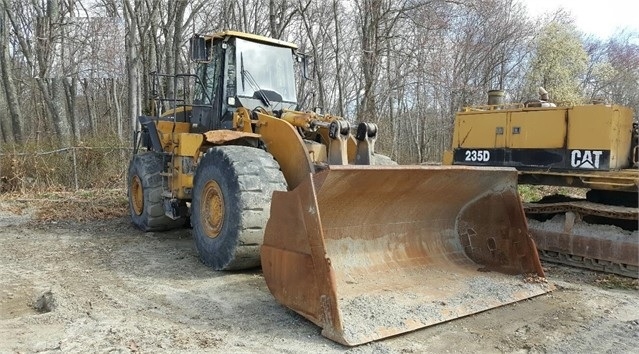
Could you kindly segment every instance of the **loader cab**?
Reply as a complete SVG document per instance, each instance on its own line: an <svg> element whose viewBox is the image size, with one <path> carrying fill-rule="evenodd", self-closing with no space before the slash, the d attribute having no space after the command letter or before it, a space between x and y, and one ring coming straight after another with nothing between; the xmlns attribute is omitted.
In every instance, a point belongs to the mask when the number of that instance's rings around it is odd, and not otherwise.
<svg viewBox="0 0 639 354"><path fill-rule="evenodd" d="M196 72L197 79L195 84L191 120L193 131L201 132L217 129L233 129L232 115L239 106L252 110L260 107L270 111L276 111L284 109L293 109L297 106L294 63L302 58L296 51L297 47L293 44L260 36L230 31L226 31L209 36L197 36L191 39L191 57L197 63Z"/></svg>

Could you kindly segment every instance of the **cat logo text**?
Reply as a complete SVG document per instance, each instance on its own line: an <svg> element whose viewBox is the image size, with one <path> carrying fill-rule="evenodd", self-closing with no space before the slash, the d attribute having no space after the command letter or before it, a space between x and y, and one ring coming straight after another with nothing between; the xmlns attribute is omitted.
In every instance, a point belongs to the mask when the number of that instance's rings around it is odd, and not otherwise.
<svg viewBox="0 0 639 354"><path fill-rule="evenodd" d="M590 169L598 169L600 166L600 162L603 151L599 150L571 150L571 165L573 168Z"/></svg>

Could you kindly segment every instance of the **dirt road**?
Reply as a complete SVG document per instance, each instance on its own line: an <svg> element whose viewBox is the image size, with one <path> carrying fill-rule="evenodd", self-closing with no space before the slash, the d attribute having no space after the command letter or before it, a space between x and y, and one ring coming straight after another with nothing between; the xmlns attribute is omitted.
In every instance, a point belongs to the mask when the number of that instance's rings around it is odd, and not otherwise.
<svg viewBox="0 0 639 354"><path fill-rule="evenodd" d="M145 234L134 229L126 218L78 224L66 222L34 222L26 208L0 201L0 352L66 352L77 353L100 352L142 353L177 352L342 353L436 353L457 352L576 353L597 352L624 353L639 352L639 293L634 282L559 266L546 265L549 280L558 286L553 293L411 333L353 348L342 347L321 336L319 328L295 313L278 305L270 294L259 271L236 273L213 272L199 262L188 230Z"/></svg>

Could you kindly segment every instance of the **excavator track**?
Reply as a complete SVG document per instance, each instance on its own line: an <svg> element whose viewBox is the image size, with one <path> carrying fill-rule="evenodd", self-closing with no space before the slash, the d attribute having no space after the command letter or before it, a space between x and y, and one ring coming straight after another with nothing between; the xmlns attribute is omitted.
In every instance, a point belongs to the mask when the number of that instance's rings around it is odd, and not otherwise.
<svg viewBox="0 0 639 354"><path fill-rule="evenodd" d="M637 229L637 223L639 219L639 208L606 205L580 200L555 203L542 204L538 203L524 203L524 209L528 218L530 232L536 243L541 260L558 263L635 278L639 278L639 235ZM615 222L621 226L613 225Z"/></svg>
<svg viewBox="0 0 639 354"><path fill-rule="evenodd" d="M639 268L635 265L624 264L577 256L569 254L538 249L539 255L541 260L553 263L563 264L575 267L589 269L606 273L610 273L632 278L638 278Z"/></svg>

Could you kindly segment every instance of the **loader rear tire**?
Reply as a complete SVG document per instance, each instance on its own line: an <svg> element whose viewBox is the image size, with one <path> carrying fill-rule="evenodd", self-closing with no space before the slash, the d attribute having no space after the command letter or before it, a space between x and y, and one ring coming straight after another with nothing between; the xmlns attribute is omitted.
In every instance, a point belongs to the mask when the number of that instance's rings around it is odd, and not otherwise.
<svg viewBox="0 0 639 354"><path fill-rule="evenodd" d="M185 223L185 218L172 219L165 215L162 193L163 190L161 173L163 169L163 160L162 155L156 152L149 151L144 153L134 155L130 162L128 172L128 196L130 213L133 224L145 232L152 231L163 231L183 227Z"/></svg>
<svg viewBox="0 0 639 354"><path fill-rule="evenodd" d="M236 270L260 266L260 248L263 242L264 230L270 214L270 207L273 191L286 191L286 182L277 163L270 154L260 149L243 146L222 146L209 149L199 162L194 178L193 200L191 207L191 219L196 247L202 262L216 270Z"/></svg>

